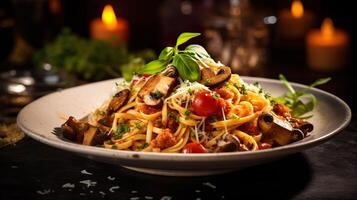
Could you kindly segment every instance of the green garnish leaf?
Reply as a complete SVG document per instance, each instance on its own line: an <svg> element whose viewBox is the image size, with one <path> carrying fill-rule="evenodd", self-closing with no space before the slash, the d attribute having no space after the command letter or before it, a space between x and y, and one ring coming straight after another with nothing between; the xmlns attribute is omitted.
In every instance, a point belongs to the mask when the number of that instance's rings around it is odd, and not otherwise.
<svg viewBox="0 0 357 200"><path fill-rule="evenodd" d="M114 139L121 139L124 133L126 133L130 131L130 129L128 125L124 123L120 123L114 135Z"/></svg>
<svg viewBox="0 0 357 200"><path fill-rule="evenodd" d="M234 84L234 88L235 86L242 95L246 95L247 93L247 89L245 85L243 84L240 86L238 86L235 82Z"/></svg>
<svg viewBox="0 0 357 200"><path fill-rule="evenodd" d="M324 84L331 80L331 78L327 78L319 79L313 83L308 87L300 91L296 91L282 74L281 75L280 73L279 78L288 90L288 92L287 92L281 96L273 99L274 102L284 104L290 108L292 116L297 117L304 118L308 118L312 116L313 115L305 116L304 115L312 111L316 105L317 101L316 97L312 94L307 92L311 89L316 86Z"/></svg>
<svg viewBox="0 0 357 200"><path fill-rule="evenodd" d="M198 65L195 60L191 57L185 54L178 54L174 56L173 61L173 65L176 67L181 78L188 80L192 82L199 80L200 80L200 70Z"/></svg>
<svg viewBox="0 0 357 200"><path fill-rule="evenodd" d="M157 90L158 91L156 91L150 94L156 99L161 99L159 98L163 97L163 93Z"/></svg>
<svg viewBox="0 0 357 200"><path fill-rule="evenodd" d="M191 113L187 108L184 113L185 117L188 117Z"/></svg>
<svg viewBox="0 0 357 200"><path fill-rule="evenodd" d="M144 143L136 148L138 148L138 150L146 149L145 148L149 146L150 145L146 142Z"/></svg>
<svg viewBox="0 0 357 200"><path fill-rule="evenodd" d="M290 93L294 94L295 92L295 91L288 81L285 77L284 75L280 74L279 73L279 78L281 81L287 88L290 92Z"/></svg>
<svg viewBox="0 0 357 200"><path fill-rule="evenodd" d="M176 45L175 48L176 46L176 50L178 46L186 42L191 39L200 35L202 34L200 33L199 33L186 32L182 33L179 35L177 39Z"/></svg>
<svg viewBox="0 0 357 200"><path fill-rule="evenodd" d="M193 93L192 89L190 88L189 87L188 92L191 96Z"/></svg>
<svg viewBox="0 0 357 200"><path fill-rule="evenodd" d="M172 47L167 47L165 48L161 51L161 52L159 56L159 60L165 61L169 62L172 58L174 54L174 48Z"/></svg>
<svg viewBox="0 0 357 200"><path fill-rule="evenodd" d="M139 129L141 129L142 128L140 124L137 122L134 123L136 128Z"/></svg>
<svg viewBox="0 0 357 200"><path fill-rule="evenodd" d="M313 83L307 88L304 90L304 91L312 88L326 83L330 81L331 79L329 76L328 78L324 78L320 79L317 80Z"/></svg>
<svg viewBox="0 0 357 200"><path fill-rule="evenodd" d="M184 52L187 52L195 54L201 58L210 58L210 56L207 52L202 46L195 44L187 46Z"/></svg>
<svg viewBox="0 0 357 200"><path fill-rule="evenodd" d="M168 63L167 61L161 60L154 60L145 65L145 66L137 72L140 74L155 74L160 72L163 71L166 67Z"/></svg>

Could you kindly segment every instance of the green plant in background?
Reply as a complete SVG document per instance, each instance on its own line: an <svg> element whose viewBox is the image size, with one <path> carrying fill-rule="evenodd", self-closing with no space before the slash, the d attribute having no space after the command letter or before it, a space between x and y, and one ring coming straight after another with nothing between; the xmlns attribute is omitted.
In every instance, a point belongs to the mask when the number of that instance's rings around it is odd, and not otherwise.
<svg viewBox="0 0 357 200"><path fill-rule="evenodd" d="M74 34L68 29L64 29L53 42L48 44L42 49L35 53L34 61L36 66L40 67L45 63L51 64L55 70L64 70L75 75L81 79L95 81L116 77L123 75L126 80L130 80L134 72L140 69L146 63L156 58L155 53L151 50L144 50L137 53L131 53L123 46L112 46L109 42L82 38Z"/></svg>

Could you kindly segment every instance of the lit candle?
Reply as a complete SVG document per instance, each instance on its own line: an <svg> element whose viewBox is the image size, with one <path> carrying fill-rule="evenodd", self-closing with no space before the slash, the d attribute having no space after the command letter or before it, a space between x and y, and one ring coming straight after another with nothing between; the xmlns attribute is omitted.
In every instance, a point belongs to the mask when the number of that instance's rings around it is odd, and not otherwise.
<svg viewBox="0 0 357 200"><path fill-rule="evenodd" d="M300 39L304 39L305 36L307 32L311 27L313 22L313 15L310 11L305 11L302 2L299 0L294 0L291 5L291 6L290 10L286 9L282 10L279 14L278 19L278 32L279 36L283 39L293 40Z"/></svg>
<svg viewBox="0 0 357 200"><path fill-rule="evenodd" d="M347 57L349 52L349 37L347 33L343 30L335 29L332 21L330 18L326 18L323 22L321 26L321 30L317 29L310 31L306 39L307 51L307 60L310 67L316 70L323 71L331 71L335 70L340 69L346 65L348 61Z"/></svg>
<svg viewBox="0 0 357 200"><path fill-rule="evenodd" d="M128 41L128 37L129 29L128 23L125 19L117 18L114 11L112 6L110 5L106 5L103 10L101 19L96 19L91 22L90 29L90 33L92 38L96 39L109 41L113 44L115 45L123 43L125 43Z"/></svg>

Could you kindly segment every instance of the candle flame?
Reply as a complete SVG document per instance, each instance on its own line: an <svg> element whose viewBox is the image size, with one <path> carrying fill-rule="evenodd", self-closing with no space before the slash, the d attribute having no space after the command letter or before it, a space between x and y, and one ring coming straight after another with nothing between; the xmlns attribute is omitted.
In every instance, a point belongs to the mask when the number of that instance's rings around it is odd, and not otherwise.
<svg viewBox="0 0 357 200"><path fill-rule="evenodd" d="M293 17L298 18L302 17L304 13L304 8L302 2L299 0L294 0L292 3L291 8L291 12Z"/></svg>
<svg viewBox="0 0 357 200"><path fill-rule="evenodd" d="M329 38L333 36L334 31L334 27L333 22L330 18L325 18L321 26L321 31L323 36L325 37L329 37Z"/></svg>
<svg viewBox="0 0 357 200"><path fill-rule="evenodd" d="M117 23L117 21L115 13L112 6L110 5L106 5L103 10L102 15L102 20L105 25L110 29L114 29L116 27Z"/></svg>

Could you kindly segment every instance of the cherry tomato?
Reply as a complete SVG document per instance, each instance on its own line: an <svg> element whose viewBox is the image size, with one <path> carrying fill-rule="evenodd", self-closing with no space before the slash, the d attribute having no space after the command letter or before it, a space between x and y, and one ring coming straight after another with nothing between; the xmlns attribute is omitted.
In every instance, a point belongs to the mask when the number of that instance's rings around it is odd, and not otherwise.
<svg viewBox="0 0 357 200"><path fill-rule="evenodd" d="M221 108L218 100L212 97L212 95L207 91L202 91L204 92L197 93L194 98L192 104L192 108L194 113L200 116L206 116L206 117L214 115L221 112L220 111Z"/></svg>
<svg viewBox="0 0 357 200"><path fill-rule="evenodd" d="M195 143L193 142L194 143L189 143L185 145L182 151L184 152L182 153L205 153L207 152L205 148L200 144L199 143Z"/></svg>
<svg viewBox="0 0 357 200"><path fill-rule="evenodd" d="M259 145L259 149L261 150L268 149L272 148L272 145L268 143L262 143Z"/></svg>

